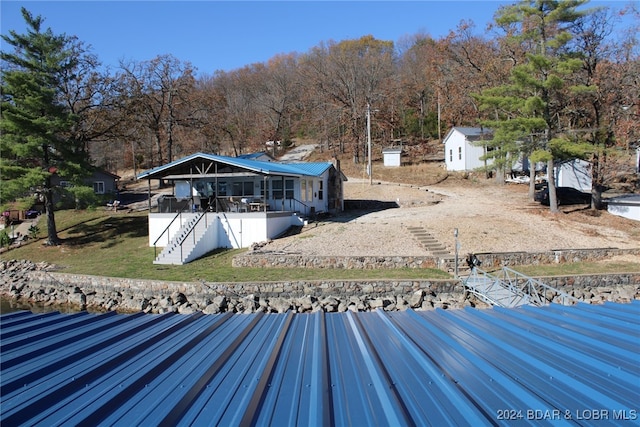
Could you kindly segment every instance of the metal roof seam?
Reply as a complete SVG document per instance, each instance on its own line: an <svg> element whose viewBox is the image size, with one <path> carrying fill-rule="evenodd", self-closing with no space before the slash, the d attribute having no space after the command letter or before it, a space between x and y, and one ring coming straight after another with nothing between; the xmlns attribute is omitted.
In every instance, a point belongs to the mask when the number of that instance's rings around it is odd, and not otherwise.
<svg viewBox="0 0 640 427"><path fill-rule="evenodd" d="M393 425L415 425L415 422L402 401L388 371L382 363L380 357L372 343L370 337L363 326L359 317L355 316L348 312L348 319L353 331L356 332L356 337L358 345L363 354L369 354L371 358L365 358L365 362L370 372L380 372L383 376L372 374L376 388L381 399L381 402L385 408L385 414L388 418L386 419ZM391 390L387 393L385 390Z"/></svg>
<svg viewBox="0 0 640 427"><path fill-rule="evenodd" d="M254 424L259 413L258 409L264 401L267 387L273 376L273 370L282 349L282 346L291 325L293 318L293 313L289 312L287 316L284 324L279 332L275 347L272 351L264 371L258 382L242 418L239 424L241 426L249 426Z"/></svg>

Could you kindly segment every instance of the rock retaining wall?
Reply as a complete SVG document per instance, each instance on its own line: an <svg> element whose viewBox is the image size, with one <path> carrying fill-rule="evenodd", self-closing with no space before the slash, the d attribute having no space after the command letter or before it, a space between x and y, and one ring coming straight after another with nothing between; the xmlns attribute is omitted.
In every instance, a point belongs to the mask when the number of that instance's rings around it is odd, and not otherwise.
<svg viewBox="0 0 640 427"><path fill-rule="evenodd" d="M206 313L233 312L285 312L290 309L299 312L310 312L322 310L327 312L362 311L381 309L389 311L406 309L427 310L437 308L461 308L467 306L486 306L480 302L467 297L460 282L455 280L367 280L295 281L252 283L175 282L103 277L49 272L47 264L36 264L26 261L10 261L0 263L0 292L4 297L17 301L49 305L66 304L77 308L107 311L162 313L169 312L189 313L200 310ZM626 302L640 298L640 273L541 278L542 281L585 302L600 303L604 301Z"/></svg>
<svg viewBox="0 0 640 427"><path fill-rule="evenodd" d="M411 257L403 256L360 256L356 257L342 256L309 256L294 254L278 253L256 250L234 257L232 266L237 267L278 268L298 268L302 267L311 268L377 269L398 268L438 268L447 270L453 257L415 256ZM482 262L482 268L488 268L506 266L553 264L567 262L578 262L602 260L621 255L636 255L640 258L640 248L632 249L598 248L594 249L563 249L541 252L476 253L477 258ZM464 264L466 254L461 256L460 264Z"/></svg>
<svg viewBox="0 0 640 427"><path fill-rule="evenodd" d="M412 257L400 256L314 256L254 251L241 255L235 256L232 261L233 267L276 268L315 268L338 269L384 269L407 268L440 268L440 258L432 256L416 256Z"/></svg>
<svg viewBox="0 0 640 427"><path fill-rule="evenodd" d="M488 269L506 266L527 265L543 265L563 263L584 262L590 262L608 259L616 256L631 255L640 257L640 248L630 249L604 248L594 248L592 249L561 249L543 252L516 252L494 253L477 253L475 254L482 263L482 268Z"/></svg>

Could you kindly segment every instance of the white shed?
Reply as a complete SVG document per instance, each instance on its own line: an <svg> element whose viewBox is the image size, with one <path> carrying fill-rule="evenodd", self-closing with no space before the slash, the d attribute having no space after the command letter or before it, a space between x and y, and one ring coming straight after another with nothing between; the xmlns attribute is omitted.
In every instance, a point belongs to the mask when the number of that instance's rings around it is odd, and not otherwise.
<svg viewBox="0 0 640 427"><path fill-rule="evenodd" d="M401 166L401 161L402 149L400 148L392 147L390 148L386 148L382 150L383 156L384 166L389 167L397 167Z"/></svg>
<svg viewBox="0 0 640 427"><path fill-rule="evenodd" d="M448 132L443 141L445 148L445 162L447 171L470 171L485 166L485 162L480 158L486 154L486 147L476 143L483 140L491 139L492 135L491 130L479 127L454 127ZM488 159L486 164L491 164L493 159Z"/></svg>

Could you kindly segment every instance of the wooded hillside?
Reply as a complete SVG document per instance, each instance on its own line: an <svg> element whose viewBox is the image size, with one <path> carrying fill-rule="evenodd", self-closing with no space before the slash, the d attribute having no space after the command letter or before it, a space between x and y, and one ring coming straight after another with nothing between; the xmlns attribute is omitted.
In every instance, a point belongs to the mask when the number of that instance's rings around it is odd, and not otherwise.
<svg viewBox="0 0 640 427"><path fill-rule="evenodd" d="M399 138L415 147L440 138L453 126L474 126L515 112L506 105L508 98L490 108L482 108L490 89L512 85L516 68L530 61L538 46L523 34L533 25L533 17L517 26L512 22L496 20L488 29L479 29L462 15L460 24L445 37L437 39L419 33L398 41L378 40L368 34L354 40L322 41L305 53L285 54L235 70L207 75L198 74L187 60L178 59L180 52L120 64L119 69L104 71L85 46L85 73L68 76L70 92L64 102L75 109L82 142L94 165L116 173L124 169L143 170L198 151L230 155L265 150L265 141L282 141L269 149L282 150L296 138L316 141L326 151L350 160L363 161L366 154L366 110L371 109L371 136L377 151ZM552 54L574 61L575 66L553 93L553 119L558 132L594 146L605 140L604 147L627 147L638 142L640 85L640 70L638 38L639 14L632 8L591 11L581 0L574 3L582 13L576 20L547 28L553 33L568 32L572 38ZM633 17L631 27L621 27L621 14ZM524 1L536 7L556 2ZM429 155L428 149L413 149L422 156ZM508 12L496 9L496 16Z"/></svg>

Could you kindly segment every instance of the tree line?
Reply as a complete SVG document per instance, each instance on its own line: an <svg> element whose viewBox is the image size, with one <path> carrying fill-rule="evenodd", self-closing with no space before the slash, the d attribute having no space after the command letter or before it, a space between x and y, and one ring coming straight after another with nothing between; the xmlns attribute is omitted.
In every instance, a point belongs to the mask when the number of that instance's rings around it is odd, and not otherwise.
<svg viewBox="0 0 640 427"><path fill-rule="evenodd" d="M78 180L95 166L115 171L127 168L139 170L157 166L197 151L236 155L265 149L265 141L281 141L284 148L295 138L315 139L323 149L358 162L364 159L366 146L365 126L367 107L374 111L371 131L375 145L383 146L398 138L420 144L440 139L451 126L485 126L494 130L490 153L496 176L501 177L515 157L525 154L535 161L552 162L569 156L594 159L594 203L607 180L607 157L611 149L638 142L638 101L640 97L638 46L639 13L632 4L621 10L588 8L586 0L526 0L496 9L494 22L481 32L469 21L463 21L447 35L436 39L422 32L396 42L379 40L369 35L354 40L324 41L303 53L280 54L263 63L250 64L235 70L199 75L192 65L171 55L160 55L150 60L121 62L116 70L102 68L98 57L78 38L43 28L45 19L22 9L27 28L25 35L12 31L2 37L12 50L2 52L2 115L0 145L2 184L0 204L22 196L35 186L54 191L48 180L53 172L63 174L69 181ZM53 205L48 208L53 223Z"/></svg>

